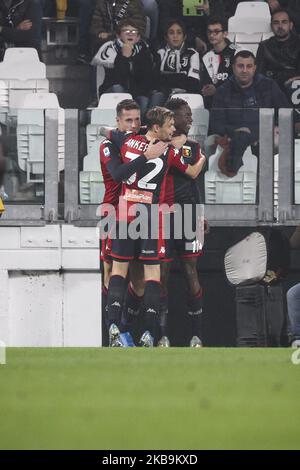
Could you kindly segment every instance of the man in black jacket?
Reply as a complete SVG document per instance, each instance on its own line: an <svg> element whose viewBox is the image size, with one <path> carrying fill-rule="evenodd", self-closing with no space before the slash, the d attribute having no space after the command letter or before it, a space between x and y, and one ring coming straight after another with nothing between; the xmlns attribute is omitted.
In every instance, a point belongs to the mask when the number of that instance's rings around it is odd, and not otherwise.
<svg viewBox="0 0 300 470"><path fill-rule="evenodd" d="M272 15L271 25L274 36L260 43L257 54L257 71L275 80L288 97L292 97L293 90L292 85L295 79L300 79L300 38L292 31L293 27L293 23L290 19L288 12L284 10L276 10Z"/></svg>
<svg viewBox="0 0 300 470"><path fill-rule="evenodd" d="M21 47L33 47L40 53L40 42L39 42L41 23L41 7L37 0L0 0L0 59L2 60L6 48L10 46Z"/></svg>
<svg viewBox="0 0 300 470"><path fill-rule="evenodd" d="M256 73L256 68L255 57L251 51L243 50L237 53L233 60L233 76L226 81L222 86L218 88L214 98L213 105L211 112L211 128L213 133L226 138L222 142L226 151L222 155L219 161L219 167L222 172L230 177L235 176L239 169L243 164L242 156L249 145L257 145L259 138L259 108L290 108L288 100L275 81Z"/></svg>

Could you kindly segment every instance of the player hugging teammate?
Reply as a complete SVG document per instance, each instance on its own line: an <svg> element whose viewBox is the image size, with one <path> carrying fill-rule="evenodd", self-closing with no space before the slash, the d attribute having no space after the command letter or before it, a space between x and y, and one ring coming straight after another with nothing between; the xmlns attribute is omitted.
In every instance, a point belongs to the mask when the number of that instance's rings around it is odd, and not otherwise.
<svg viewBox="0 0 300 470"><path fill-rule="evenodd" d="M187 154L190 147L184 134L173 138L176 131L173 111L156 106L147 113L148 126L145 135L138 134L140 125L135 125L136 129L131 128L123 129L118 125L119 132L113 131L110 136L113 141L114 149L120 148L118 165L123 177L116 177L110 169L111 165L106 165L106 169L112 179L116 182L122 178L121 188L118 187L119 202L118 207L115 200L116 216L114 228L109 235L109 242L105 240L105 246L110 246L110 257L112 263L108 288L107 309L107 324L109 331L110 346L125 346L132 314L138 309L142 295L136 292L131 277L127 283L129 265L137 261L141 268L138 282L143 292L143 302L145 329L140 341L143 346L153 346L156 326L159 318L162 294L161 279L161 261L166 255L166 243L163 232L164 212L172 211L173 202L170 197L170 171L174 169L175 175L171 177L175 181L176 175L180 173L189 181L197 178L205 162L205 158L198 147L194 160ZM103 159L111 157L111 150L105 150L109 144L103 142L100 151L103 172ZM154 149L159 151L159 145L161 152L159 156L155 156ZM135 132L127 135L123 132L127 130Z"/></svg>

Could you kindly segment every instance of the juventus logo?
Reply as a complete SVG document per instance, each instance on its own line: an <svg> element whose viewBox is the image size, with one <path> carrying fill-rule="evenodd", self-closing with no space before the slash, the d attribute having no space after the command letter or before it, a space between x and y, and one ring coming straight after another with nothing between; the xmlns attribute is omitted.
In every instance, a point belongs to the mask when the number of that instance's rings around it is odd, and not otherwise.
<svg viewBox="0 0 300 470"><path fill-rule="evenodd" d="M186 68L188 64L188 57L183 57L181 63L183 68Z"/></svg>

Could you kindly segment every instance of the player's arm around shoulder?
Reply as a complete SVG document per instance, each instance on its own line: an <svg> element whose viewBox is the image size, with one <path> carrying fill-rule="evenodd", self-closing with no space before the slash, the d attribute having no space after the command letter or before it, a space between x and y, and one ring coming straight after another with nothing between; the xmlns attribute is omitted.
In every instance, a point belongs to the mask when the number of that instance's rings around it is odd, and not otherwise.
<svg viewBox="0 0 300 470"><path fill-rule="evenodd" d="M193 142L197 147L197 158L196 163L192 165L184 163L184 157L183 159L182 149L187 140L187 136L183 134L179 135L180 136L173 137L172 141L172 145L170 146L171 150L171 154L173 158L170 162L170 166L175 166L177 169L193 179L196 179L202 170L206 162L206 157L201 151L199 143Z"/></svg>
<svg viewBox="0 0 300 470"><path fill-rule="evenodd" d="M114 151L114 147L111 141L107 139L104 139L100 144L99 149L100 161L106 165L113 155Z"/></svg>
<svg viewBox="0 0 300 470"><path fill-rule="evenodd" d="M206 163L206 158L204 154L203 154L199 145L198 151L198 155L196 163L193 165L188 165L188 167L185 173L190 177L193 179L196 179L202 170L204 166Z"/></svg>

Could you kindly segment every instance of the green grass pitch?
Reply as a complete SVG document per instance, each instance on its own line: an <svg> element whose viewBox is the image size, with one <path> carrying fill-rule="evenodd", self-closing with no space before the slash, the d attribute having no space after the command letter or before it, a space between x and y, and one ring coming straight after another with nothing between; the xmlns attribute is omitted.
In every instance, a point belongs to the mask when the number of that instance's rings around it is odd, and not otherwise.
<svg viewBox="0 0 300 470"><path fill-rule="evenodd" d="M70 348L59 349L9 348L7 352L7 365L0 365L0 449L155 449L300 449L300 365L293 365L291 361L292 349L234 349L212 348L194 349L180 348L158 349L122 349Z"/></svg>

